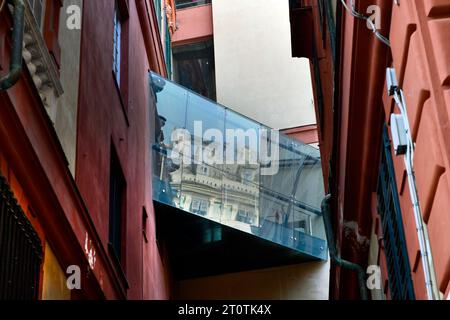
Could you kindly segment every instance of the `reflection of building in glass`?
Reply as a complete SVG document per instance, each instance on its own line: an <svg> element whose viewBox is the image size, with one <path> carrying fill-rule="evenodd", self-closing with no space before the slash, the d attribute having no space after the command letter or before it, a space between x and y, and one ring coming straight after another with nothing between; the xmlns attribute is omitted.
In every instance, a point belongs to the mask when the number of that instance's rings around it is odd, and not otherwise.
<svg viewBox="0 0 450 320"><path fill-rule="evenodd" d="M258 157L262 141L268 137L260 132L268 129L260 124L212 102L187 89L152 74L152 79L158 100L158 113L162 120L163 141L159 141L154 147L155 164L159 164L154 171L155 199L161 202L182 210L271 241L326 259L326 243L320 211L320 203L324 195L319 151L311 146L305 145L281 134L278 144L271 144L271 148L278 148L279 159L273 159L269 165L279 168L273 175L265 175L263 170L267 165L263 165ZM253 135L246 135L245 142L227 141L223 142L201 136L205 130L214 129L223 136L225 130L255 131ZM190 143L188 150L177 147L181 142ZM203 132L196 132L194 123L201 123ZM185 135L178 136L173 133L185 128ZM235 162L230 162L226 155L233 155ZM219 160L215 162L207 161L213 158ZM255 139L257 143L250 143L251 138ZM212 153L220 158L212 157ZM182 150L185 154L178 154ZM253 163L252 158L257 160Z"/></svg>

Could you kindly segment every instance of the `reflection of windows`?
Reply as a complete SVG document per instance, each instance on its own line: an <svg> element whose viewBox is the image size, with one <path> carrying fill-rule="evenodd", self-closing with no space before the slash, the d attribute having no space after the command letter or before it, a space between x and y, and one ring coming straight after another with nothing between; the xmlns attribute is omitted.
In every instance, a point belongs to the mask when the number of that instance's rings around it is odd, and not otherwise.
<svg viewBox="0 0 450 320"><path fill-rule="evenodd" d="M254 181L254 176L255 172L252 170L247 169L242 172L242 177L244 185L245 184L249 184Z"/></svg>
<svg viewBox="0 0 450 320"><path fill-rule="evenodd" d="M195 199L195 197L192 201L191 206L191 212L197 214L202 215L206 215L208 211L209 204L207 200Z"/></svg>
<svg viewBox="0 0 450 320"><path fill-rule="evenodd" d="M192 212L197 213L200 209L200 201L196 199L193 199L192 201L191 208Z"/></svg>
<svg viewBox="0 0 450 320"><path fill-rule="evenodd" d="M248 224L253 224L255 219L253 211L252 211L248 209L239 209L236 217L236 221L242 222Z"/></svg>
<svg viewBox="0 0 450 320"><path fill-rule="evenodd" d="M206 243L212 243L222 241L222 227L219 225L215 225L208 228L205 228L203 232L203 242Z"/></svg>

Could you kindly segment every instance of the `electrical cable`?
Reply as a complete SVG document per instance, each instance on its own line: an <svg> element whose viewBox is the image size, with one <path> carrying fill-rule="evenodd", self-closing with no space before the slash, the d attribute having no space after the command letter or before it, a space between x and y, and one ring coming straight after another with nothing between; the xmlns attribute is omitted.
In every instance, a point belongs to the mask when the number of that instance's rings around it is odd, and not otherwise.
<svg viewBox="0 0 450 320"><path fill-rule="evenodd" d="M390 41L387 37L383 36L377 29L376 26L370 18L362 14L357 11L355 6L353 0L351 0L351 9L346 2L346 0L341 0L342 4L347 11L354 17L358 19L365 20L370 26L375 36L382 42L389 47L391 46Z"/></svg>

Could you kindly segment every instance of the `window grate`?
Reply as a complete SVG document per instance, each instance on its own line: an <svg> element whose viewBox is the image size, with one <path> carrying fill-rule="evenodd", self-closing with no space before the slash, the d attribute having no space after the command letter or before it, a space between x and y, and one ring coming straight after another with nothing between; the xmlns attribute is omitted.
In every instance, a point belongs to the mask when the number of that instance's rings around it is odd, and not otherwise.
<svg viewBox="0 0 450 320"><path fill-rule="evenodd" d="M399 201L394 169L391 152L391 145L386 125L383 130L383 142L381 162L379 174L377 191L378 195L378 211L381 217L383 236L387 265L391 298L394 300L415 300L410 267L403 225L403 221Z"/></svg>
<svg viewBox="0 0 450 320"><path fill-rule="evenodd" d="M38 236L34 229L15 199L4 177L0 175L0 283L0 300L36 300L38 297L40 268L42 259L42 245Z"/></svg>

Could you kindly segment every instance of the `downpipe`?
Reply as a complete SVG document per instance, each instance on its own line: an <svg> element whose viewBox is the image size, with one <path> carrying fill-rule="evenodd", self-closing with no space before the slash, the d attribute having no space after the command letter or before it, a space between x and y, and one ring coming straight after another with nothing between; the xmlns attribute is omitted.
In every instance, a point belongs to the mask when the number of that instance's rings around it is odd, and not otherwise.
<svg viewBox="0 0 450 320"><path fill-rule="evenodd" d="M368 296L366 284L366 274L363 268L359 265L348 261L343 259L338 255L337 250L331 219L330 212L330 207L329 203L332 195L326 195L322 202L321 207L324 223L328 244L330 255L332 262L340 266L345 269L353 271L357 273L359 286L360 296L361 300L368 300Z"/></svg>
<svg viewBox="0 0 450 320"><path fill-rule="evenodd" d="M24 0L6 0L14 6L13 26L12 35L12 40L11 55L9 73L4 76L0 78L0 91L6 90L12 87L19 80L22 69L22 49L23 45L24 23L24 13L25 11Z"/></svg>

